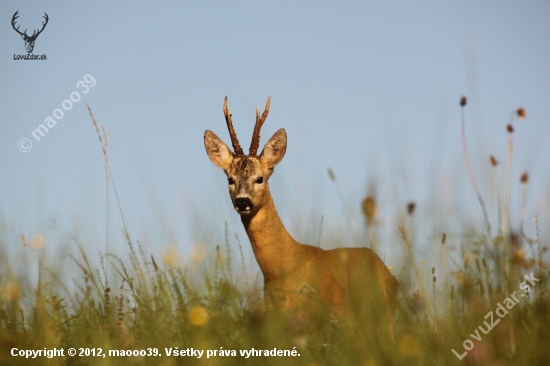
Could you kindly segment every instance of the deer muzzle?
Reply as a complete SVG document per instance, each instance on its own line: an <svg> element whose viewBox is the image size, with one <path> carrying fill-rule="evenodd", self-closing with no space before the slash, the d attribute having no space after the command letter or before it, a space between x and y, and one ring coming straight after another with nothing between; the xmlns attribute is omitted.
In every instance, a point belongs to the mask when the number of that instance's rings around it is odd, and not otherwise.
<svg viewBox="0 0 550 366"><path fill-rule="evenodd" d="M251 212L254 206L254 205L249 198L245 198L241 197L242 198L236 198L235 203L235 209L240 213L247 213Z"/></svg>

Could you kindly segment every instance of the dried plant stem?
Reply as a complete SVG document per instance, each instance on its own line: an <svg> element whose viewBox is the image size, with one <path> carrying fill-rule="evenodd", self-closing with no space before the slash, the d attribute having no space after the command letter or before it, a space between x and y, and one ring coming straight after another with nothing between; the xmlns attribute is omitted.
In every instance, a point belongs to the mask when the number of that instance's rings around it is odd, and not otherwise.
<svg viewBox="0 0 550 366"><path fill-rule="evenodd" d="M95 127L98 134L99 138L101 144L105 159L105 169L108 174L107 181L107 186L108 188L109 177L112 184L113 188L117 202L122 221L124 229L124 233L128 242L130 246L132 246L128 230L125 221L115 182L111 171L108 159L107 140L107 136L104 129L103 130L105 138L105 144L103 144L100 132L99 131L97 123L93 114L90 107L87 105L88 110Z"/></svg>
<svg viewBox="0 0 550 366"><path fill-rule="evenodd" d="M510 171L513 147L513 125L514 113L512 113L511 120L508 129L508 144L506 166L504 180L504 202L503 213L501 223L501 232L504 248L505 286L506 296L510 295L510 288L511 284L509 274L509 236L507 230L507 224L509 217L509 202L510 180ZM511 327L509 334L510 344L512 352L515 353L515 342L514 329ZM513 322L513 314L510 314L509 321Z"/></svg>
<svg viewBox="0 0 550 366"><path fill-rule="evenodd" d="M105 258L106 260L106 256L109 252L109 192L108 187L107 185L106 194L106 231L105 246L106 250ZM107 270L108 272L108 266L106 265L105 267L105 271L106 283L108 283L108 275Z"/></svg>
<svg viewBox="0 0 550 366"><path fill-rule="evenodd" d="M532 257L536 260L537 258L536 250L534 244L537 243L537 239L534 239L527 236L524 231L524 221L525 209L527 198L527 193L526 188L527 187L523 186L524 194L524 201L522 211L522 217L520 231L521 234L528 243L530 248ZM536 212L535 214L535 220L536 218Z"/></svg>
<svg viewBox="0 0 550 366"><path fill-rule="evenodd" d="M430 303L426 288L425 289L424 282L420 277L419 270L416 264L415 259L412 252L411 243L409 239L406 231L403 227L399 226L400 231L403 239L407 247L408 256L411 262L414 271L414 275L416 280L419 285L420 289L420 296L427 312L430 308L429 303ZM433 320L434 328L436 332L438 331L437 322L434 316Z"/></svg>
<svg viewBox="0 0 550 366"><path fill-rule="evenodd" d="M508 297L509 291L509 265L508 261L509 255L509 243L507 229L507 224L509 213L509 201L510 179L510 171L513 147L513 132L509 131L507 155L505 172L504 181L504 204L502 217L501 222L501 234L503 242L504 248L505 273L506 289L506 294ZM509 126L511 127L513 122L513 112L512 114L511 121Z"/></svg>
<svg viewBox="0 0 550 366"><path fill-rule="evenodd" d="M357 243L355 232L353 229L351 222L351 215L347 212L345 203L339 186L337 180L336 182L336 177L332 169L329 168L328 171L329 176L331 180L334 184L337 194L342 206L342 211L345 216L346 216L346 220L348 227L349 233L353 242L353 243Z"/></svg>
<svg viewBox="0 0 550 366"><path fill-rule="evenodd" d="M520 232L521 236L529 243L532 253L534 259L535 257L535 253L533 245L536 241L536 239L531 238L525 234L524 228L526 208L528 195L527 189L527 185L526 183L522 183L522 204L520 222Z"/></svg>
<svg viewBox="0 0 550 366"><path fill-rule="evenodd" d="M373 233L372 226L371 228L372 224L371 223L367 223L367 229L371 245L371 247L374 252L378 254L377 248Z"/></svg>
<svg viewBox="0 0 550 366"><path fill-rule="evenodd" d="M432 282L433 288L433 293L434 311L434 315L436 322L437 320L437 312L436 295L435 281Z"/></svg>
<svg viewBox="0 0 550 366"><path fill-rule="evenodd" d="M525 219L525 213L527 201L527 189L526 184L522 184L522 204L520 220L520 229L522 234L523 234L523 230Z"/></svg>
<svg viewBox="0 0 550 366"><path fill-rule="evenodd" d="M537 245L537 256L535 257L538 265L539 265L539 268L542 267L541 248L540 234L539 225L539 221L538 214L535 212L533 219L535 227L536 238L535 241Z"/></svg>
<svg viewBox="0 0 550 366"><path fill-rule="evenodd" d="M371 249L375 252L377 252L376 242L375 241L373 229L373 225L375 222L376 212L377 208L375 199L371 194L363 200L362 204L363 214L365 215L367 231L368 233L371 245Z"/></svg>
<svg viewBox="0 0 550 366"><path fill-rule="evenodd" d="M249 283L248 282L249 276L247 272L247 268L245 262L244 256L241 244L237 233L235 233L235 238L238 244L239 249L245 277L245 284L248 288Z"/></svg>
<svg viewBox="0 0 550 366"><path fill-rule="evenodd" d="M496 166L493 166L493 179L494 177L496 195L497 203L498 216L499 222L502 220L502 211L500 195L500 188L498 174L498 170Z"/></svg>
<svg viewBox="0 0 550 366"><path fill-rule="evenodd" d="M122 210L121 204L119 198L116 187L115 182L110 169L110 166L108 166L108 170L109 174L113 187L113 188L117 202L117 203L121 217L123 224L124 229L127 240L131 243L129 235Z"/></svg>
<svg viewBox="0 0 550 366"><path fill-rule="evenodd" d="M318 234L317 247L320 247L321 243L323 227L324 215L322 215L321 218L319 228Z"/></svg>
<svg viewBox="0 0 550 366"><path fill-rule="evenodd" d="M467 146L465 127L464 106L461 106L461 120L462 140L464 156L465 161L469 176L474 188L477 197L483 212L486 223L487 234L491 239L491 226L488 217L485 205L479 189L475 178L473 174L469 160Z"/></svg>

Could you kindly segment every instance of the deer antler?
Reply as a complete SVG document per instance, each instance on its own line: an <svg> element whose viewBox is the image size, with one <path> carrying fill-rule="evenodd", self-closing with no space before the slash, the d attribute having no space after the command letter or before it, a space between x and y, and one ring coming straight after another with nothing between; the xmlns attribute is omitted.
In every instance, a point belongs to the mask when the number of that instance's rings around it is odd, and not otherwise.
<svg viewBox="0 0 550 366"><path fill-rule="evenodd" d="M268 96L265 109L261 117L259 111L258 107L256 107L256 121L252 137L252 139L249 151L249 156L255 156L257 153L259 147L260 133L261 128L267 117L269 112L270 104L270 96Z"/></svg>
<svg viewBox="0 0 550 366"><path fill-rule="evenodd" d="M14 30L22 36L23 36L27 39L36 39L37 36L43 31L49 20L47 13L42 17L45 18L45 22L41 22L43 23L43 27L40 31L36 30L34 30L32 35L31 36L27 35L27 28L23 34L20 30L19 32L19 27L18 25L16 29L16 19L19 18L18 11L16 11L13 16L12 19L12 26Z"/></svg>
<svg viewBox="0 0 550 366"><path fill-rule="evenodd" d="M236 156L243 156L244 154L242 149L240 145L236 134L234 130L231 118L231 116L230 112L227 107L227 96L225 97L224 106L224 113L231 140L234 150Z"/></svg>
<svg viewBox="0 0 550 366"><path fill-rule="evenodd" d="M45 18L45 22L41 22L43 23L43 25L42 29L35 34L34 34L36 31L36 29L33 33L33 36L31 37L37 37L44 29L48 22L49 18L47 14L46 12L44 17L43 15L43 18Z"/></svg>
<svg viewBox="0 0 550 366"><path fill-rule="evenodd" d="M19 17L18 12L19 11L16 11L13 16L12 19L12 26L15 31L21 35L26 35L26 31L23 33L19 31L19 25L16 29L16 19Z"/></svg>

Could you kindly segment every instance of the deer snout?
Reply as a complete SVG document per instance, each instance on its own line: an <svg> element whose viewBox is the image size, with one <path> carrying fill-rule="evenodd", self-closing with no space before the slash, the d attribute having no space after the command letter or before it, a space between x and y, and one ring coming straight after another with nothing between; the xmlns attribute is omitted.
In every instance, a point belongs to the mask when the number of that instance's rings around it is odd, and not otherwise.
<svg viewBox="0 0 550 366"><path fill-rule="evenodd" d="M236 198L235 203L235 208L239 213L244 212L250 212L254 206L250 199L248 198L244 198L240 197L242 198Z"/></svg>

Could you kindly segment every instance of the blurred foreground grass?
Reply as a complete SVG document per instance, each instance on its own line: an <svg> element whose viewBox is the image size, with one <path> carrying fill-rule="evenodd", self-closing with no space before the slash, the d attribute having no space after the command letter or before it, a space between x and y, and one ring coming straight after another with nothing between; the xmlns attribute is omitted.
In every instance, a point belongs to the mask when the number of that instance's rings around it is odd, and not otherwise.
<svg viewBox="0 0 550 366"><path fill-rule="evenodd" d="M0 241L0 312L0 365L77 365L81 364L222 365L385 365L550 365L550 273L548 264L547 227L542 228L535 214L535 237L528 237L523 230L524 204L518 231L511 230L508 202L509 187L505 184L504 206L498 208L500 225L492 231L483 201L479 199L487 221L476 226L465 225L459 234L449 237L442 231L436 248L432 248L431 268L417 257L419 242L434 242L429 238L419 239L417 233L426 231L414 225L427 227L429 223L404 219L398 229L401 264L391 269L400 283L395 341L377 345L373 340L374 324L307 324L264 312L261 275L252 278L247 275L241 248L241 260L232 259L229 240L205 259L203 250L196 251L195 261L203 263L199 269L180 266L176 259L177 253L168 251L160 261L132 242L126 231L127 257L123 259L112 254L102 257L102 265L97 269L90 261L81 238L72 238L81 255L73 258L79 271L68 276L55 261L40 259L37 285L32 285L18 276L22 264L7 256L8 250L20 244ZM374 249L382 245L376 222L376 197L368 196L363 203L369 242ZM49 350L64 349L64 357L24 358L25 350ZM23 239L24 250L43 248L43 238ZM177 351L203 351L201 355L174 356ZM109 175L105 130L102 145ZM415 213L415 203L409 203L406 210L409 218ZM132 356L109 355L112 350L131 352ZM106 266L115 270L107 282ZM307 293L297 293L307 306ZM525 175L520 178L524 189L529 177ZM70 348L76 349L76 356L67 355ZM288 356L275 356L277 348ZM261 355L248 353L252 350L262 350ZM311 237L315 237L317 228L311 228ZM509 182L509 163L505 176ZM490 157L494 169L497 162Z"/></svg>
<svg viewBox="0 0 550 366"><path fill-rule="evenodd" d="M395 343L383 357L373 349L374 345L343 326L327 325L323 327L294 326L290 320L266 315L262 308L261 278L244 278L238 264L223 247L203 260L209 262L201 272L176 266L170 252L159 262L128 241L128 258L108 257L116 271L114 283L106 284L104 270L91 267L82 244L75 238L82 257L75 259L80 270L72 279L56 276L56 263L40 263L39 284L32 288L10 277L14 264L4 258L0 270L0 364L64 365L81 364L196 364L219 365L255 364L346 365L458 365L550 365L550 323L549 276L546 246L541 245L540 237L528 242L514 233L505 240L498 236L490 240L483 234L471 234L461 241L462 260L443 273L444 262L429 270L414 256L414 245L402 227L404 264L400 270L393 269L400 283L400 294ZM11 356L13 351L64 348L65 357L29 359ZM240 350L296 350L300 356L288 357L259 356L241 357ZM106 356L69 357L66 352L72 346L80 354L80 348L100 348ZM166 356L169 348L181 350L191 348L205 351L201 358ZM157 352L163 356L109 356L109 350L144 350L149 354ZM505 246L510 250L506 277ZM217 355L207 358L207 350L217 351ZM442 248L449 244L442 233ZM235 357L224 353L235 349ZM365 323L367 333L373 326Z"/></svg>

